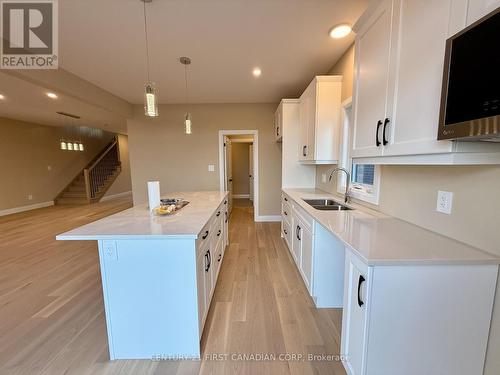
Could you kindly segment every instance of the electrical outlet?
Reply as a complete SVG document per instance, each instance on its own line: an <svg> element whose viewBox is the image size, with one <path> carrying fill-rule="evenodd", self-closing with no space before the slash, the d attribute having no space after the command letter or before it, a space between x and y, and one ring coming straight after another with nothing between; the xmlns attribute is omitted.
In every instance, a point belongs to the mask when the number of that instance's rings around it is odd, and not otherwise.
<svg viewBox="0 0 500 375"><path fill-rule="evenodd" d="M28 195L28 200L32 200L33 199L33 195L31 194Z"/></svg>
<svg viewBox="0 0 500 375"><path fill-rule="evenodd" d="M437 208L435 209L439 212L447 214L451 214L452 209L453 193L451 192L442 191L438 191L437 204Z"/></svg>
<svg viewBox="0 0 500 375"><path fill-rule="evenodd" d="M215 165L211 164L209 165L208 166L208 171L210 172L214 172L215 170Z"/></svg>
<svg viewBox="0 0 500 375"><path fill-rule="evenodd" d="M327 179L326 175L324 172L322 175L322 183L326 183Z"/></svg>
<svg viewBox="0 0 500 375"><path fill-rule="evenodd" d="M116 241L107 240L103 240L102 244L103 248L103 253L104 251L105 256L112 260L118 260L118 257L116 245Z"/></svg>

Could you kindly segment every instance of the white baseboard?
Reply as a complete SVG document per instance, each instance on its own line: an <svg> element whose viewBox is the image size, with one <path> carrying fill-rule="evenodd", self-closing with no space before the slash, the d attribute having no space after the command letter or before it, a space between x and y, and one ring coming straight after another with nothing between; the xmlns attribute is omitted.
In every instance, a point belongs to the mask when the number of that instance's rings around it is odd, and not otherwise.
<svg viewBox="0 0 500 375"><path fill-rule="evenodd" d="M280 222L282 218L282 216L280 215L260 215L259 217L258 215L255 221L258 222Z"/></svg>
<svg viewBox="0 0 500 375"><path fill-rule="evenodd" d="M4 216L17 213L36 209L46 207L52 206L54 205L54 201L46 201L48 202L43 202L25 206L16 207L8 209L0 210L0 216Z"/></svg>
<svg viewBox="0 0 500 375"><path fill-rule="evenodd" d="M121 197L132 196L132 191L127 191L125 192L119 193L111 195L106 196L106 195L101 198L100 201L101 202L107 201L110 200Z"/></svg>
<svg viewBox="0 0 500 375"><path fill-rule="evenodd" d="M246 199L250 198L250 195L248 194L233 194L233 198L238 199Z"/></svg>

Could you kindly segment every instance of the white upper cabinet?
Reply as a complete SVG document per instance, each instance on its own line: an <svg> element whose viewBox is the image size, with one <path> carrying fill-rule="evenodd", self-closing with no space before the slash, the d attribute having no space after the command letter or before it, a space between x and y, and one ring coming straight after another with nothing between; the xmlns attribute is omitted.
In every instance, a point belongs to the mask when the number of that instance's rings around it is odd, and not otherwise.
<svg viewBox="0 0 500 375"><path fill-rule="evenodd" d="M338 159L339 140L342 76L317 76L310 84L301 96L299 107L299 127L298 160L304 163L321 164L337 163Z"/></svg>
<svg viewBox="0 0 500 375"><path fill-rule="evenodd" d="M387 116L388 100L388 88L390 56L391 48L392 0L385 0L357 32L355 51L356 58L355 67L354 123L352 156L380 156L383 150L380 146L382 142L381 137L383 122Z"/></svg>
<svg viewBox="0 0 500 375"><path fill-rule="evenodd" d="M351 154L353 158L363 158L373 163L417 164L498 163L498 158L477 159L470 155L477 153L500 152L500 148L482 143L467 142L437 141L446 40L451 36L465 27L470 20L491 11L500 0L380 0L371 6L354 27L357 34L355 43L355 78L353 104L354 108L354 121Z"/></svg>

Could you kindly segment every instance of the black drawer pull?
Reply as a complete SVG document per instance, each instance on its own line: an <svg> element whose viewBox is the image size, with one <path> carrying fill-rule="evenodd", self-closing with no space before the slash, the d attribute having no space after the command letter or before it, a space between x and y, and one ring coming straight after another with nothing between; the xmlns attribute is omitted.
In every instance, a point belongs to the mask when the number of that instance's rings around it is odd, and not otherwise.
<svg viewBox="0 0 500 375"><path fill-rule="evenodd" d="M299 234L300 234L301 228L301 227L297 225L296 230L296 236L299 241L301 241L301 238Z"/></svg>
<svg viewBox="0 0 500 375"><path fill-rule="evenodd" d="M208 237L209 233L208 229L205 233L206 234L202 236L202 239L206 239Z"/></svg>
<svg viewBox="0 0 500 375"><path fill-rule="evenodd" d="M217 235L218 237L219 235L220 237L221 231L219 228Z"/></svg>
<svg viewBox="0 0 500 375"><path fill-rule="evenodd" d="M221 213L219 210L216 215L218 217L219 217Z"/></svg>
<svg viewBox="0 0 500 375"><path fill-rule="evenodd" d="M279 136L279 128L280 130L279 126L277 126L276 133L277 136Z"/></svg>
<svg viewBox="0 0 500 375"><path fill-rule="evenodd" d="M361 287L362 283L365 282L365 278L361 275L360 274L358 281L358 290L357 295L358 303L359 307L361 307L365 304L364 303L361 299L360 295Z"/></svg>
<svg viewBox="0 0 500 375"><path fill-rule="evenodd" d="M306 148L307 150L307 145L304 145L303 147L303 151L302 152L304 157L308 156L307 155Z"/></svg>
<svg viewBox="0 0 500 375"><path fill-rule="evenodd" d="M284 211L284 214L287 216L288 215L286 211Z"/></svg>
<svg viewBox="0 0 500 375"><path fill-rule="evenodd" d="M222 254L219 254L218 258L218 262L220 262L222 257Z"/></svg>
<svg viewBox="0 0 500 375"><path fill-rule="evenodd" d="M283 230L283 231L286 236L288 233L286 229Z"/></svg>
<svg viewBox="0 0 500 375"><path fill-rule="evenodd" d="M205 263L206 267L205 265L205 272L209 272L208 271L210 268L210 255L209 257L210 251L208 250L205 255L205 261L206 259Z"/></svg>
<svg viewBox="0 0 500 375"><path fill-rule="evenodd" d="M376 134L376 145L378 148L381 144L381 142L379 140L379 131L381 124L382 126L382 122L380 119L377 123Z"/></svg>
<svg viewBox="0 0 500 375"><path fill-rule="evenodd" d="M225 223L229 222L228 221L228 214L226 210L225 215Z"/></svg>
<svg viewBox="0 0 500 375"><path fill-rule="evenodd" d="M384 146L388 144L389 143L387 139L386 138L386 130L388 123L389 125L390 120L389 118L385 118L384 122L383 131L383 144Z"/></svg>
<svg viewBox="0 0 500 375"><path fill-rule="evenodd" d="M284 200L287 202L289 200L285 197L284 196Z"/></svg>
<svg viewBox="0 0 500 375"><path fill-rule="evenodd" d="M224 204L227 204L227 200L226 201L225 199Z"/></svg>

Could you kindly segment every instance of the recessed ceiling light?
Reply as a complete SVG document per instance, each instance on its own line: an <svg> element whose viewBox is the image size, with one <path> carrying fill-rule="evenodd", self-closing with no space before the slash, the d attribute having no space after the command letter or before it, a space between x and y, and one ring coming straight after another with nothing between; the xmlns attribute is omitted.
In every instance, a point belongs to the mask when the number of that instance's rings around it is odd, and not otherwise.
<svg viewBox="0 0 500 375"><path fill-rule="evenodd" d="M5 98L5 96L1 94L0 95L0 100L6 99Z"/></svg>
<svg viewBox="0 0 500 375"><path fill-rule="evenodd" d="M352 30L351 26L347 24L342 24L334 26L330 31L329 34L331 38L338 39L342 38L348 35Z"/></svg>
<svg viewBox="0 0 500 375"><path fill-rule="evenodd" d="M58 96L54 93L50 92L46 94L49 98L54 99L56 99Z"/></svg>
<svg viewBox="0 0 500 375"><path fill-rule="evenodd" d="M260 77L262 73L261 69L257 67L253 69L252 73L254 77Z"/></svg>

